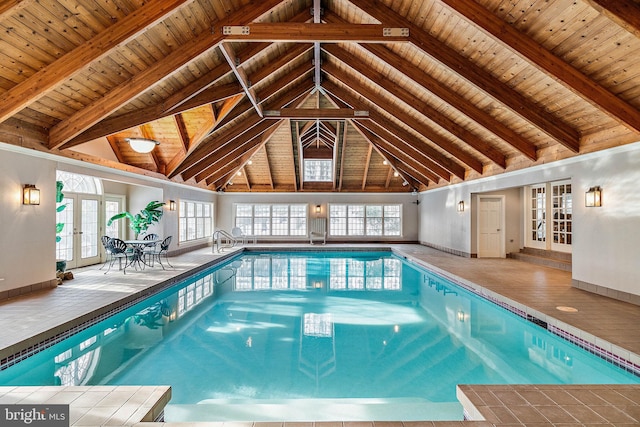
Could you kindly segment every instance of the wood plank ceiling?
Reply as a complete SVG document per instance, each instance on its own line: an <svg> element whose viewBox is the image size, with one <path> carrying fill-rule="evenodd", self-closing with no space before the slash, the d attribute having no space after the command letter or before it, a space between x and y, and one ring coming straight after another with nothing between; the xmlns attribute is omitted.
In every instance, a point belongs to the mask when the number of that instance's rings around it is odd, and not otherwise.
<svg viewBox="0 0 640 427"><path fill-rule="evenodd" d="M0 4L0 141L120 169L220 191L248 191L407 192L435 188L638 141L640 132L640 2L629 0L113 0L6 0ZM304 161L327 161L332 166L321 180L305 179ZM150 138L160 143L148 154L133 152L126 139L136 137Z"/></svg>

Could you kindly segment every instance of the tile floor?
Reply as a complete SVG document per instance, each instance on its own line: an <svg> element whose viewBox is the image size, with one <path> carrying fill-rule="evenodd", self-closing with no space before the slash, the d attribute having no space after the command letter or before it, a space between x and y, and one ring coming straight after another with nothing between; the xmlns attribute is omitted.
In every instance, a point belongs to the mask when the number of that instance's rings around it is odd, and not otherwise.
<svg viewBox="0 0 640 427"><path fill-rule="evenodd" d="M627 352L633 360L640 352L640 307L593 294L571 287L571 273L509 259L469 259L448 254L420 245L388 245L412 258L431 265L463 280L471 282L525 306L530 307L541 315L556 319L607 345L611 345L619 352ZM106 312L125 301L130 301L147 293L161 282L175 280L190 270L230 254L229 249L222 254L214 253L208 248L187 253L170 259L175 268L164 271L156 267L151 271L127 271L126 275L114 269L106 275L95 266L74 270L75 278L54 289L42 291L0 302L0 360L25 349L98 314ZM545 421L527 422L510 413L509 421L498 418L472 425L562 425ZM632 396L626 399L636 404L628 406L628 418L640 424L640 388L631 388L627 390ZM602 417L586 420L574 417L565 425L588 425L592 422L607 425L619 425ZM370 427L373 423L346 423L336 423L343 427ZM421 425L466 425L466 423L417 423ZM577 312L558 311L558 306L572 306ZM482 407L484 402L470 400L470 404ZM388 423L375 423L376 427L393 427ZM404 423L405 427L420 427L412 423ZM346 245L334 245L339 248Z"/></svg>

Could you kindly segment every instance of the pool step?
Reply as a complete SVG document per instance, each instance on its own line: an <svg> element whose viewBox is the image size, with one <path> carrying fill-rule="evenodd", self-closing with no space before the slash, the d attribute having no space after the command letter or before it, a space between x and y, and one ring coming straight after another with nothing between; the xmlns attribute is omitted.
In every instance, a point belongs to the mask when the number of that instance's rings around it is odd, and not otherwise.
<svg viewBox="0 0 640 427"><path fill-rule="evenodd" d="M417 398L393 398L389 399L288 399L266 400L236 399L208 399L199 404L170 404L165 407L165 422L242 421L349 421L416 421L428 419L434 421L461 421L463 417L462 405L458 403L436 403Z"/></svg>
<svg viewBox="0 0 640 427"><path fill-rule="evenodd" d="M508 258L512 258L526 262L567 271L572 271L572 258L571 253L566 253L555 251L550 251L539 249L525 247L518 252L508 254Z"/></svg>

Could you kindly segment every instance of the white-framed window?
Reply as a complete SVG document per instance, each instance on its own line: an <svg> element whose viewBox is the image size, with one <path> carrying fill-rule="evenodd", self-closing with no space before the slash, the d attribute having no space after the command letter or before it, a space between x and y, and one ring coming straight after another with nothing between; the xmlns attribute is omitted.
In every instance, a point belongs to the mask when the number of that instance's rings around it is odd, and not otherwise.
<svg viewBox="0 0 640 427"><path fill-rule="evenodd" d="M254 236L307 236L308 204L246 204L242 203L235 205L235 227L239 227L245 235Z"/></svg>
<svg viewBox="0 0 640 427"><path fill-rule="evenodd" d="M179 206L179 242L184 242L207 238L212 235L213 223L213 203L181 200Z"/></svg>
<svg viewBox="0 0 640 427"><path fill-rule="evenodd" d="M304 159L304 182L331 182L333 179L333 161L330 159Z"/></svg>
<svg viewBox="0 0 640 427"><path fill-rule="evenodd" d="M330 204L329 209L330 225L329 234L333 236L401 236L402 232L402 209L400 204L388 205L377 204L365 205L361 204L357 205Z"/></svg>

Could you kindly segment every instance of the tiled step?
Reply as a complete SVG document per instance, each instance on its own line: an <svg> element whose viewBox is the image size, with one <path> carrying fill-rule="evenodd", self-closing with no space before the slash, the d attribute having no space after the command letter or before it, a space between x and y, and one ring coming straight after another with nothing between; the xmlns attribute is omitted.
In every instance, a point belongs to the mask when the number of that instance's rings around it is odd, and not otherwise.
<svg viewBox="0 0 640 427"><path fill-rule="evenodd" d="M523 248L520 252L514 253L510 253L507 257L530 263L558 269L565 271L571 271L572 269L571 253L566 253L554 251L548 251L531 248Z"/></svg>

